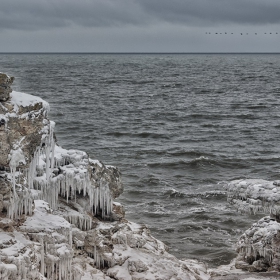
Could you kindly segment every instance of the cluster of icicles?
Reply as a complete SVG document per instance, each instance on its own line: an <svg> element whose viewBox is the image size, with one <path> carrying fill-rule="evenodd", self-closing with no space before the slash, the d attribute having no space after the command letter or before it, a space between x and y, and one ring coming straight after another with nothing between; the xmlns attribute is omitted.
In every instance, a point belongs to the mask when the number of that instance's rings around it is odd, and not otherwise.
<svg viewBox="0 0 280 280"><path fill-rule="evenodd" d="M68 240L69 244L55 244L52 238L48 238L48 236L41 237L40 242L41 246L40 247L40 271L41 275L45 275L47 279L80 279L81 276L76 269L72 269L72 265L73 251L71 250L72 244L72 233L71 228L66 234L68 233Z"/></svg>
<svg viewBox="0 0 280 280"><path fill-rule="evenodd" d="M271 267L275 267L279 266L279 249L277 236L279 232L280 228L280 224L267 216L263 218L256 223L242 235L237 245L239 252L241 252L245 259L253 261L253 259L256 261L260 260L267 264Z"/></svg>
<svg viewBox="0 0 280 280"><path fill-rule="evenodd" d="M24 171L18 170L14 165L11 169L11 174L13 189L13 193L8 210L8 217L11 219L18 219L23 214L32 215L33 209L33 199L40 199L48 202L51 209L55 211L58 207L58 200L59 196L65 199L68 204L70 199L72 203L76 203L76 199L87 196L89 201L84 208L75 213L69 213L63 216L69 223L73 224L82 231L92 229L92 220L88 212L94 215L101 212L103 218L109 217L112 211L112 199L107 181L101 178L96 184L94 180L91 180L89 172L93 172L94 168L89 167L89 159L86 153L74 150L68 151L56 146L53 135L54 123L49 122L49 133L44 136L41 146L37 148L31 161L28 168ZM40 271L40 277L44 275L47 279L72 280L81 279L81 273L72 267L73 250L72 249L72 228L68 234L64 233L63 236L68 236L68 244L63 250L50 240L46 240L41 234L40 246L40 252L37 256L37 266ZM1 279L9 279L13 273L20 275L25 279L26 272L19 273L16 267L12 266L7 271L7 264L3 268L0 263L0 271ZM99 255L94 245L94 256L96 267L100 267L104 266L104 261ZM36 270L34 276L37 280L39 271Z"/></svg>
<svg viewBox="0 0 280 280"><path fill-rule="evenodd" d="M15 192L15 179L13 179L13 183L14 195L8 209L8 217L11 219L17 219L24 213L28 215L32 215L32 207L33 199L41 199L47 201L53 210L57 209L59 195L67 200L67 204L69 199L76 202L76 198L77 194L89 197L89 205L83 210L90 212L94 215L100 211L103 219L110 216L113 202L107 182L101 179L98 183L98 185L94 185L90 179L89 168L89 160L86 153L79 151L66 151L56 157L56 147L53 135L54 124L50 123L49 135L45 135L43 145L37 148L27 170L21 174L15 168L11 169L12 179L22 175L26 178L28 189L23 189L19 196ZM77 218L72 218L70 222L74 222L76 226L83 230L89 230L91 226L88 215L85 215L85 220L81 222L81 217ZM35 197L32 194L32 189L36 190Z"/></svg>
<svg viewBox="0 0 280 280"><path fill-rule="evenodd" d="M258 213L263 213L273 215L279 215L280 213L280 207L272 202L263 201L259 199L255 199L247 198L243 200L242 198L238 199L233 198L228 195L228 199L229 203L233 204L240 213L246 213L255 215Z"/></svg>
<svg viewBox="0 0 280 280"><path fill-rule="evenodd" d="M93 254L91 253L87 254L90 255L88 256L94 259L95 261L96 267L99 268L110 267L114 266L114 264L113 257L111 261L106 260L102 258L103 257L98 254L98 252L97 248L98 247L94 246L94 250Z"/></svg>
<svg viewBox="0 0 280 280"><path fill-rule="evenodd" d="M247 256L254 256L256 261L259 258L257 257L262 257L266 259L270 265L271 265L274 255L273 249L265 247L259 244L252 244L248 243L250 244L244 244L242 249L241 251Z"/></svg>
<svg viewBox="0 0 280 280"><path fill-rule="evenodd" d="M72 266L73 251L72 249L72 227L64 228L63 227L55 232L53 237L51 233L28 233L34 243L33 252L27 247L25 254L17 256L11 255L3 257L7 263L0 263L0 280L12 280L29 279L35 280L39 279L68 280L80 280L82 276L81 271L77 268ZM61 241L58 245L55 241L59 234Z"/></svg>

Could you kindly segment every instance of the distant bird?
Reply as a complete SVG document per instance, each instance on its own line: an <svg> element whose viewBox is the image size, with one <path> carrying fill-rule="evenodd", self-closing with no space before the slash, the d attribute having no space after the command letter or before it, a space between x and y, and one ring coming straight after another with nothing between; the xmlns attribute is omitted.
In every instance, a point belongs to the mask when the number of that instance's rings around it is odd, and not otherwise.
<svg viewBox="0 0 280 280"><path fill-rule="evenodd" d="M243 33L239 33L242 35L243 35Z"/></svg>
<svg viewBox="0 0 280 280"><path fill-rule="evenodd" d="M254 34L257 35L257 33Z"/></svg>

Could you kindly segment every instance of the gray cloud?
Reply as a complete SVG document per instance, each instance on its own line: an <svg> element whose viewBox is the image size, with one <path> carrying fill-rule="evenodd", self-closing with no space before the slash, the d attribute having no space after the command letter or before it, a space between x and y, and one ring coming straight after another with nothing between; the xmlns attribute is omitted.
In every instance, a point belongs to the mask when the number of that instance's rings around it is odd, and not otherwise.
<svg viewBox="0 0 280 280"><path fill-rule="evenodd" d="M271 24L280 22L280 0L171 0L78 0L2 0L0 6L0 29L33 30L47 29L75 25L87 27L119 27L132 25L135 26L147 26L157 23L165 22L173 24L177 24L191 26L213 26L236 23L239 24Z"/></svg>
<svg viewBox="0 0 280 280"><path fill-rule="evenodd" d="M196 25L233 23L244 24L257 24L280 23L280 1L276 0L196 0L190 0L186 1L182 0L175 0L171 1L167 0L163 0L159 1L155 0L142 0L141 3L146 12L156 17L166 21Z"/></svg>
<svg viewBox="0 0 280 280"><path fill-rule="evenodd" d="M68 26L72 24L91 27L97 27L120 26L130 24L138 25L147 20L146 15L134 0L78 0L27 0L23 1L19 0L2 0L5 2L0 4L0 28L25 29L33 29L35 30L44 28Z"/></svg>

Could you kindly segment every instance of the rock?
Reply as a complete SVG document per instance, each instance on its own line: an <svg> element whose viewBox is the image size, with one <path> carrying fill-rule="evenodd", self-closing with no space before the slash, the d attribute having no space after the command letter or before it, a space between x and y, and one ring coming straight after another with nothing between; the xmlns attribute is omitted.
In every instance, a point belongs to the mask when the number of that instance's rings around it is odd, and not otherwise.
<svg viewBox="0 0 280 280"><path fill-rule="evenodd" d="M258 212L270 214L270 217L264 217L250 227L239 239L237 246L238 255L235 262L236 268L246 270L252 272L261 272L274 270L276 271L280 271L280 255L279 251L280 239L280 225L279 221L280 213L280 194L279 181L272 182L263 180L251 179L244 180L235 180L229 183L227 187L228 191L228 201L234 205L240 212L254 214Z"/></svg>
<svg viewBox="0 0 280 280"><path fill-rule="evenodd" d="M276 221L270 219L270 217L265 217L255 223L240 237L238 242L237 247L238 256L236 262L236 267L242 269L254 272L263 271L272 271L270 270L280 271L280 254L279 250L280 240L280 224Z"/></svg>
<svg viewBox="0 0 280 280"><path fill-rule="evenodd" d="M14 230L13 225L14 224L13 220L5 218L1 218L3 219L0 219L0 229L2 229L4 231L8 232L12 232Z"/></svg>
<svg viewBox="0 0 280 280"><path fill-rule="evenodd" d="M131 274L135 272L142 273L140 272L144 272L148 270L148 267L143 261L139 260L137 261L128 261L128 269L130 273Z"/></svg>
<svg viewBox="0 0 280 280"><path fill-rule="evenodd" d="M111 220L118 221L122 220L125 216L125 212L124 207L120 204L121 203L113 202L112 218L113 219Z"/></svg>
<svg viewBox="0 0 280 280"><path fill-rule="evenodd" d="M48 111L48 104L40 98L22 93L16 92L12 92L9 101L2 103L0 116L0 120L4 120L5 124L0 127L0 141L1 145L0 164L0 168L5 170L9 169L9 163L10 161L9 156L12 149L16 149L19 142L24 155L27 160L27 165L29 159L31 159L35 152L36 148L42 144L42 137L46 134L42 132L49 130L50 123L46 118ZM31 113L33 117L29 117Z"/></svg>
<svg viewBox="0 0 280 280"><path fill-rule="evenodd" d="M226 186L228 193L228 201L232 204L242 213L256 214L258 212L271 214L274 218L280 216L280 188L277 183L278 182L274 182L258 179L248 179L244 180L236 180L232 181Z"/></svg>
<svg viewBox="0 0 280 280"><path fill-rule="evenodd" d="M9 95L12 91L11 87L10 87L14 80L14 77L10 77L3 73L0 73L0 101L6 101L8 100L10 96Z"/></svg>

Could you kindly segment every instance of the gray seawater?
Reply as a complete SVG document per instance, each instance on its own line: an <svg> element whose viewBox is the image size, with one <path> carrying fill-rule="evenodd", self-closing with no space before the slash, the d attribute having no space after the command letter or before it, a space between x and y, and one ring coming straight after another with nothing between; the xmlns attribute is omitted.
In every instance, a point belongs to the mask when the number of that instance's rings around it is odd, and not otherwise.
<svg viewBox="0 0 280 280"><path fill-rule="evenodd" d="M28 54L0 54L0 71L16 77L14 89L42 97L51 104L50 118L56 122L56 133L59 143L64 147L85 150L92 157L101 160L106 164L115 165L121 170L126 192L118 199L125 206L127 218L133 221L146 224L151 230L152 234L166 243L170 248L170 252L181 258L196 258L206 262L211 266L228 263L235 255L234 246L237 239L259 216L240 215L227 202L224 185L231 180L241 178L259 178L271 180L279 179L280 140L280 55L234 54L197 55L185 54Z"/></svg>

